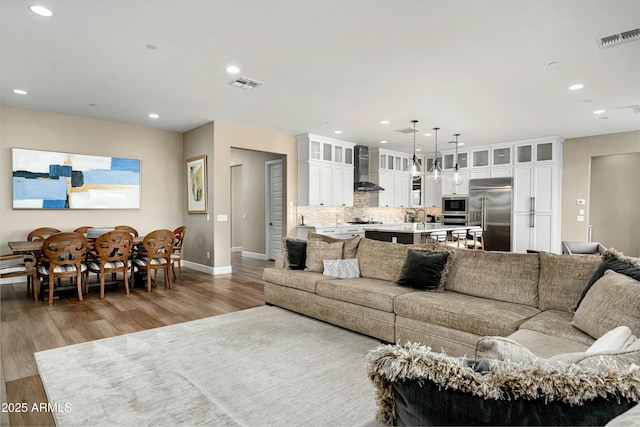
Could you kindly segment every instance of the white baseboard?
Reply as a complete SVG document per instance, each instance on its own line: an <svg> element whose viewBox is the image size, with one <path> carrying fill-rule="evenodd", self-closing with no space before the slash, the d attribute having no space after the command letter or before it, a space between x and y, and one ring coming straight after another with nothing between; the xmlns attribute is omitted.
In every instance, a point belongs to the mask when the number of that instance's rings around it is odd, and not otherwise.
<svg viewBox="0 0 640 427"><path fill-rule="evenodd" d="M241 246L237 247L232 247L231 250L232 253L242 252L243 251L243 247Z"/></svg>
<svg viewBox="0 0 640 427"><path fill-rule="evenodd" d="M266 254L256 253L252 252L242 251L242 256L245 257L256 259L264 260L268 260L268 258Z"/></svg>
<svg viewBox="0 0 640 427"><path fill-rule="evenodd" d="M232 272L232 266L213 267L200 264L184 260L183 261L183 266L189 268L206 273L213 275L227 274Z"/></svg>

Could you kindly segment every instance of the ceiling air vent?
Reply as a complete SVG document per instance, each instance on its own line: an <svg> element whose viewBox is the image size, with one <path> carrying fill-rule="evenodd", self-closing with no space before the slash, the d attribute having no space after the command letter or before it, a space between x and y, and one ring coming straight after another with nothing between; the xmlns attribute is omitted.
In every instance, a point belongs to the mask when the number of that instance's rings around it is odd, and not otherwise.
<svg viewBox="0 0 640 427"><path fill-rule="evenodd" d="M412 127L407 127L409 128L397 129L394 131L405 134L413 134L414 132L420 132L420 130L416 128L415 130Z"/></svg>
<svg viewBox="0 0 640 427"><path fill-rule="evenodd" d="M250 90L262 85L263 85L263 83L255 80L244 77L242 77L229 83L231 84L230 85L240 88Z"/></svg>
<svg viewBox="0 0 640 427"><path fill-rule="evenodd" d="M640 40L640 27L632 30L612 35L598 39L597 41L600 48L607 48L619 45L625 43L633 41Z"/></svg>

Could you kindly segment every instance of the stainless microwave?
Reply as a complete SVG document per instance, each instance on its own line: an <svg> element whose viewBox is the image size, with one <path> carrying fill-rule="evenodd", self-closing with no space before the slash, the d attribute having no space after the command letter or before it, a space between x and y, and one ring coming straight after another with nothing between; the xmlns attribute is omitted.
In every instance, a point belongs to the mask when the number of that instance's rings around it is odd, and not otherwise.
<svg viewBox="0 0 640 427"><path fill-rule="evenodd" d="M442 197L442 215L464 215L468 214L468 197L458 196L454 196L450 197Z"/></svg>

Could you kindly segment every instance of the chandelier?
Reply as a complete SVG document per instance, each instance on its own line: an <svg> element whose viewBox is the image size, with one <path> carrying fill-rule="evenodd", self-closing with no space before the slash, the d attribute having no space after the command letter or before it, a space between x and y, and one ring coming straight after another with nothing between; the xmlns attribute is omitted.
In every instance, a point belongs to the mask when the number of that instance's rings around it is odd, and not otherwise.
<svg viewBox="0 0 640 427"><path fill-rule="evenodd" d="M459 169L458 158L458 145L460 144L458 141L459 133L455 133L455 141L451 141L449 142L455 144L455 166L450 175L449 178L450 183L454 186L458 186L462 184L464 180L464 178Z"/></svg>

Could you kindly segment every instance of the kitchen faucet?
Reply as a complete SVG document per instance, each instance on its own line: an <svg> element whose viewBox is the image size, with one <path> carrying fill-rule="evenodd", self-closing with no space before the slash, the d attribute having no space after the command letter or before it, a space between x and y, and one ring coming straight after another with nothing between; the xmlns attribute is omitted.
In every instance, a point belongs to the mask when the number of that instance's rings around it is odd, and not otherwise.
<svg viewBox="0 0 640 427"><path fill-rule="evenodd" d="M419 222L420 218L420 212L422 212L423 216L422 222L424 227L426 228L426 211L425 213L424 209L417 209L416 212L416 216Z"/></svg>

